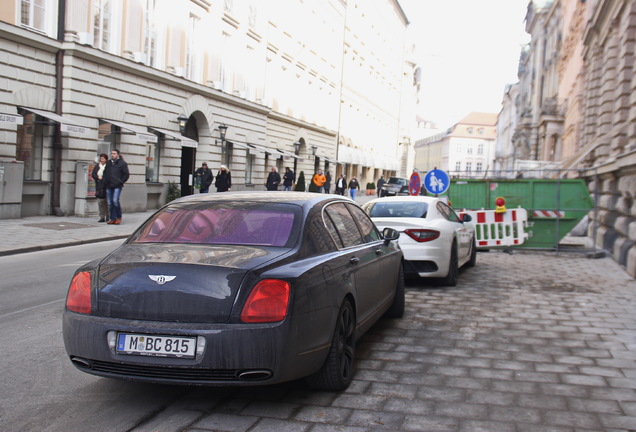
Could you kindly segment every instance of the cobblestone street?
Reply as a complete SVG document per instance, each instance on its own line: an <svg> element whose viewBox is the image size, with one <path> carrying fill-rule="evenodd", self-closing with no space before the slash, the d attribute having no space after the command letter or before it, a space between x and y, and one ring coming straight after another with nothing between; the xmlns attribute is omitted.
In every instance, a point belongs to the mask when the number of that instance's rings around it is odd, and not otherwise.
<svg viewBox="0 0 636 432"><path fill-rule="evenodd" d="M200 431L305 431L316 432L349 431L534 431L636 431L636 283L611 258L589 259L578 255L531 252L479 253L477 267L461 272L459 285L450 289L410 282L407 287L407 312L402 320L382 320L359 342L356 375L351 387L341 394L309 391L300 383L265 388L233 389L201 389L190 393L175 406L151 419L135 431L177 430Z"/></svg>

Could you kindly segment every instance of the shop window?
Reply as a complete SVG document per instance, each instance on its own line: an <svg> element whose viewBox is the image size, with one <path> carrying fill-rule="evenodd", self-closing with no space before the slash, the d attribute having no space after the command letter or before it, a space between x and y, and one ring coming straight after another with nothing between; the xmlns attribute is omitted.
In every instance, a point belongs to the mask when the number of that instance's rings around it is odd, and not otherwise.
<svg viewBox="0 0 636 432"><path fill-rule="evenodd" d="M228 170L231 169L232 156L233 152L233 143L229 141L225 141L223 146L222 149L222 164L224 164L227 168L228 166Z"/></svg>
<svg viewBox="0 0 636 432"><path fill-rule="evenodd" d="M251 184L252 182L252 172L254 164L255 159L255 155L251 154L248 152L246 155L245 179L245 184Z"/></svg>
<svg viewBox="0 0 636 432"><path fill-rule="evenodd" d="M43 152L45 140L50 142L50 136L47 119L26 111L23 115L24 119L23 124L18 126L16 145L16 160L24 162L24 180L42 180Z"/></svg>
<svg viewBox="0 0 636 432"><path fill-rule="evenodd" d="M100 122L98 129L98 143L97 154L105 153L109 155L112 150L116 149L120 149L121 137L120 128L107 122Z"/></svg>
<svg viewBox="0 0 636 432"><path fill-rule="evenodd" d="M162 136L159 138L157 143L148 142L146 149L146 182L159 182L160 153L160 149L164 147L165 143L165 138Z"/></svg>

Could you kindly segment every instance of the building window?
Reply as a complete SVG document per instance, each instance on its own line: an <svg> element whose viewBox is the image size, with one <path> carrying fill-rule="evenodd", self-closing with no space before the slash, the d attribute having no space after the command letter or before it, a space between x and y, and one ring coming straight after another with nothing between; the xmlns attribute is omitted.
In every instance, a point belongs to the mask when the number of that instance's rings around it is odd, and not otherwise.
<svg viewBox="0 0 636 432"><path fill-rule="evenodd" d="M467 130L469 134L473 134L474 130L472 127L468 127Z"/></svg>
<svg viewBox="0 0 636 432"><path fill-rule="evenodd" d="M21 25L42 31L45 31L45 6L46 0L21 0Z"/></svg>
<svg viewBox="0 0 636 432"><path fill-rule="evenodd" d="M157 35L155 15L156 6L155 4L156 0L146 0L145 22L144 31L143 49L145 56L145 64L152 67L157 67Z"/></svg>
<svg viewBox="0 0 636 432"><path fill-rule="evenodd" d="M477 150L477 154L482 155L483 153L484 148L484 144L483 143L479 143Z"/></svg>
<svg viewBox="0 0 636 432"><path fill-rule="evenodd" d="M245 184L251 184L252 182L252 172L254 164L255 159L255 155L251 154L248 152L246 155L245 179Z"/></svg>
<svg viewBox="0 0 636 432"><path fill-rule="evenodd" d="M185 77L194 81L200 81L200 61L197 40L198 31L200 20L196 15L190 14L189 19L189 27L187 35L186 56L186 70Z"/></svg>
<svg viewBox="0 0 636 432"><path fill-rule="evenodd" d="M23 125L18 126L16 145L16 160L24 162L24 180L42 180L42 170L44 139L48 124L47 120L32 113L23 113L24 118Z"/></svg>
<svg viewBox="0 0 636 432"><path fill-rule="evenodd" d="M481 172L482 170L482 166L483 166L482 162L477 162L476 165L476 170L477 172Z"/></svg>
<svg viewBox="0 0 636 432"><path fill-rule="evenodd" d="M159 182L160 153L160 149L164 147L165 139L162 134L159 138L157 143L148 142L146 150L146 182Z"/></svg>
<svg viewBox="0 0 636 432"><path fill-rule="evenodd" d="M93 43L94 47L103 50L108 51L109 46L111 27L111 2L108 0L94 0L93 7L93 34L94 38Z"/></svg>
<svg viewBox="0 0 636 432"><path fill-rule="evenodd" d="M455 170L457 171L461 171L461 162L459 161L457 162L456 163Z"/></svg>
<svg viewBox="0 0 636 432"><path fill-rule="evenodd" d="M467 147L467 154L472 154L473 150L472 145L469 144Z"/></svg>
<svg viewBox="0 0 636 432"><path fill-rule="evenodd" d="M466 162L466 172L470 173L472 169L472 163L470 162Z"/></svg>

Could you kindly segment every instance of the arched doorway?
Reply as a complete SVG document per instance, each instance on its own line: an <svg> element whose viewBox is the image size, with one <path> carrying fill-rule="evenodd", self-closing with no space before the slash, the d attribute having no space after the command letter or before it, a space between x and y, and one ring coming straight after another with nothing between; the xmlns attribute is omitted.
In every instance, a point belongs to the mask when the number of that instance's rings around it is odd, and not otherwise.
<svg viewBox="0 0 636 432"><path fill-rule="evenodd" d="M196 147L182 146L181 165L180 174L181 196L185 196L193 194L193 175L196 168ZM184 136L192 139L197 142L199 141L199 136L197 122L194 116L190 116L186 124L185 129L182 133Z"/></svg>

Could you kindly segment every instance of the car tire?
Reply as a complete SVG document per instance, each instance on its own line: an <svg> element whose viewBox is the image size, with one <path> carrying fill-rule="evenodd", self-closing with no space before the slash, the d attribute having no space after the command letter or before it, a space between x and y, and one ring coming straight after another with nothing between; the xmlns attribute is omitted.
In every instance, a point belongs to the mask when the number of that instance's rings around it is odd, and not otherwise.
<svg viewBox="0 0 636 432"><path fill-rule="evenodd" d="M476 265L477 259L477 250L476 241L474 238L472 244L471 249L471 253L469 261L466 264L467 267L473 267Z"/></svg>
<svg viewBox="0 0 636 432"><path fill-rule="evenodd" d="M440 280L440 284L444 286L456 286L458 281L458 276L459 272L457 247L456 242L453 242L451 250L450 258L449 263L449 270L447 276Z"/></svg>
<svg viewBox="0 0 636 432"><path fill-rule="evenodd" d="M393 302L387 311L386 311L384 316L387 318L402 318L404 314L405 308L405 286L403 266L401 263L400 266L396 288L395 296Z"/></svg>
<svg viewBox="0 0 636 432"><path fill-rule="evenodd" d="M353 365L355 357L355 316L351 302L346 299L339 311L331 344L326 360L320 370L306 379L309 386L314 389L332 391L340 391L346 389L352 381L353 375Z"/></svg>

